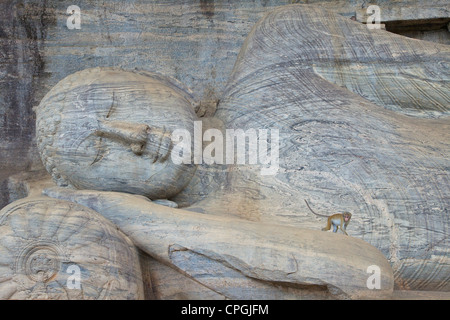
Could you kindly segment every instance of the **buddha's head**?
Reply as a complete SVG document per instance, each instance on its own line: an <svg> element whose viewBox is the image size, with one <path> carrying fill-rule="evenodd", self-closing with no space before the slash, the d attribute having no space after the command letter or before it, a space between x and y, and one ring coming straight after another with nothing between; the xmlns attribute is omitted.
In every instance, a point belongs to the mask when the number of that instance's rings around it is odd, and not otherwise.
<svg viewBox="0 0 450 320"><path fill-rule="evenodd" d="M36 110L37 120L37 142L43 162L58 185L86 189L127 192L146 196L152 199L170 198L180 192L189 182L196 170L196 166L192 164L177 164L171 161L170 153L172 149L171 133L176 129L182 129L193 133L194 121L198 119L194 111L190 95L173 81L160 76L137 72L132 72L109 68L95 68L81 71L71 75L62 80L45 96Z"/></svg>

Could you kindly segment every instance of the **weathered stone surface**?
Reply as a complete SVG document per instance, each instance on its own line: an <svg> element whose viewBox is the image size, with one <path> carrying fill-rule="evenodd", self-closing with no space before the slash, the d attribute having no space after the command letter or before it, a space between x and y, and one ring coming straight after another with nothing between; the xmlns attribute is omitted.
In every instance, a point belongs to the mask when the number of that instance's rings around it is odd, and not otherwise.
<svg viewBox="0 0 450 320"><path fill-rule="evenodd" d="M268 9L294 2L286 0L260 1L209 1L147 0L141 1L109 0L100 2L84 1L79 4L81 11L81 29L69 30L66 25L68 15L66 11L69 6L75 4L70 0L7 0L0 3L0 89L0 208L9 203L5 179L10 175L26 170L39 170L41 166L34 140L34 115L32 109L55 84L66 76L89 67L106 66L118 66L127 69L137 68L156 72L176 78L192 89L198 104L198 113L211 115L222 92L243 41L254 24ZM382 23L405 23L409 26L417 26L419 18L426 22L448 19L448 3L444 0L404 1L369 1L380 6ZM349 18L370 4L366 1L311 0L306 2L339 12ZM424 31L428 29L414 27L413 31L398 31L410 36L449 44L449 33L447 29Z"/></svg>
<svg viewBox="0 0 450 320"><path fill-rule="evenodd" d="M251 32L244 45L213 119L202 118L204 128L277 129L280 133L279 169L276 175L261 175L261 165L213 166L201 165L187 187L172 199L186 209L210 214L239 216L244 219L277 225L282 224L303 228L320 229L320 222L308 212L302 199L310 199L321 212L350 211L355 213L348 234L364 239L382 251L393 265L397 288L447 290L447 260L448 240L445 235L448 224L447 210L448 178L446 158L442 156L448 149L448 86L445 71L437 69L436 65L445 65L449 55L447 46L426 44L379 30L368 30L365 26L321 9L307 6L294 6L275 10L264 17ZM48 157L56 169L69 160L58 157L66 152L77 159L87 153L65 138L53 145L56 152ZM151 128L164 126L161 111L148 99L151 112L146 122ZM95 126L91 128L82 117L83 112L75 110L74 117L82 123L72 125L82 135L88 135L99 130ZM62 101L73 101L63 85L58 85L50 97L62 96ZM101 103L93 96L87 100L76 100L88 111ZM100 121L109 114L110 107L103 105L95 119ZM120 166L120 173L134 169L133 160ZM50 100L44 99L37 114L55 104ZM130 77L129 72L117 72L118 83ZM132 156L141 157L123 143L119 147ZM152 178L164 179L167 171L154 171ZM120 158L111 153L108 160L119 166ZM97 73L101 79L107 70L98 69L85 71ZM86 162L82 165L72 175L88 170ZM100 167L93 179L101 179L102 163ZM187 105L167 108L179 108L180 116ZM179 124L192 134L192 127ZM153 92L157 102L162 94ZM91 91L88 85L79 94ZM75 76L66 81L77 81ZM320 29L310 28L320 24Z"/></svg>
<svg viewBox="0 0 450 320"><path fill-rule="evenodd" d="M197 300L201 299L214 300L223 300L227 298L192 279L184 275L180 272L162 263L147 255L146 262L146 269L151 276L152 284L152 292L155 299L162 300ZM143 272L146 272L143 267Z"/></svg>
<svg viewBox="0 0 450 320"><path fill-rule="evenodd" d="M45 6L45 1L28 2L25 4L21 1L1 1L0 6L0 139L0 209L10 202L6 179L11 175L24 170L36 170L42 167L33 139L35 130L35 121L32 107L38 104L43 95L39 93L47 90L44 85L46 77L43 53L43 42L47 34L47 30L55 24L54 13Z"/></svg>
<svg viewBox="0 0 450 320"><path fill-rule="evenodd" d="M354 215L348 231L350 235L367 241L382 251L393 267L397 289L448 290L448 179L448 67L448 47L406 39L380 31L369 31L353 22L309 7L279 9L266 16L248 36L225 92L221 92L240 43L236 42L224 61L220 80L197 77L203 71L196 65L195 76L186 76L191 68L184 56L201 62L205 57L190 49L181 56L174 54L164 61L160 55L180 51L176 44L173 29L151 27L154 32L146 38L121 37L113 32L116 21L123 28L134 23L130 16L113 15L112 11L124 8L118 1L112 10L108 1L103 3L104 15L95 7L87 22L99 20L103 23L92 23L102 30L98 35L104 46L92 47L90 53L85 52L87 37L59 38L44 51L43 41L38 38L38 56L45 57L48 69L54 68L49 81L38 82L46 89L32 89L30 101L43 94L67 74L91 66L112 64L131 69L152 60L152 70L176 77L193 89L192 94L197 101L197 113L210 115L215 109L215 101L220 98L215 119L202 118L203 128L276 128L280 130L280 169L277 176L261 177L259 168L240 166L232 167L200 166L190 184L172 200L185 209L209 214L234 216L267 224L281 224L302 228L321 229L323 222L307 212L302 198L308 198L317 212L352 211ZM186 263L184 257L193 262L201 260L197 253L177 247L170 263L188 270L190 277L198 266ZM0 163L4 169L14 156L21 159L11 168L29 168L34 147L11 148L12 144L3 144L10 150L20 150ZM132 38L136 54L130 51L126 57L134 57L133 63L121 58L124 49L118 44L129 44ZM203 11L212 23L220 16L211 14L219 7L217 1L213 10L211 4L202 4ZM81 44L68 65L63 64L74 45L73 38ZM46 7L34 21L40 27L51 10ZM161 14L162 5L142 5ZM49 34L31 25L29 34ZM211 92L205 82L212 81L220 90ZM54 34L65 25L65 16L58 21ZM191 19L175 25L175 29L198 21ZM148 45L153 54L148 56L138 48ZM63 41L68 46L59 57L59 41ZM139 157L141 150L131 145L128 151ZM233 295L233 287L219 286L226 294ZM156 39L167 46L159 53ZM28 101L22 107L30 114L31 106ZM259 284L247 286L264 293ZM174 14L167 4L166 18ZM223 269L223 275L229 275L236 270ZM170 62L166 71L160 61ZM166 30L168 35L154 36ZM209 264L217 270L221 264ZM187 4L191 9L200 4ZM2 171L0 178L10 175ZM118 173L125 167L117 165Z"/></svg>
<svg viewBox="0 0 450 320"><path fill-rule="evenodd" d="M51 177L45 169L42 170L22 172L11 176L5 181L9 197L8 201L11 203L18 200L28 197L33 197L41 195L43 189L54 186L54 183Z"/></svg>
<svg viewBox="0 0 450 320"><path fill-rule="evenodd" d="M450 300L450 293L448 292L430 291L422 291L402 290L398 290L400 291L395 291L392 298L394 300Z"/></svg>
<svg viewBox="0 0 450 320"><path fill-rule="evenodd" d="M172 197L180 192L191 179L196 170L196 165L181 164L177 165L170 158L172 141L170 135L176 129L184 128L190 131L194 131L194 121L198 119L195 113L191 95L176 82L167 78L148 73L126 72L120 70L95 68L78 72L62 80L44 97L36 111L37 131L37 141L45 167L59 185L87 189L128 192L147 196L152 199L164 199ZM124 164L132 164L127 170L118 170L118 166L125 168Z"/></svg>
<svg viewBox="0 0 450 320"><path fill-rule="evenodd" d="M447 45L450 45L450 32L446 29L440 29L438 30L434 30L416 31L412 30L402 31L396 32L399 34L412 38L439 43Z"/></svg>
<svg viewBox="0 0 450 320"><path fill-rule="evenodd" d="M224 121L226 127L246 129L264 127L280 129L280 170L276 176L261 176L258 169L240 166L227 174L227 201L242 205L241 215L252 220L282 222L294 226L320 228L311 215L301 199L308 199L319 212L351 211L353 215L348 234L364 239L382 251L392 263L398 288L449 291L448 273L449 181L448 163L449 143L449 92L448 71L449 47L406 38L380 30L368 30L365 26L317 8L293 6L272 11L256 25L243 46L229 83L215 115ZM237 214L234 209L222 205L216 193L193 206L210 209L210 200L223 213Z"/></svg>
<svg viewBox="0 0 450 320"><path fill-rule="evenodd" d="M448 25L450 21L450 12L447 0L418 1L414 0L375 0L371 1L359 0L354 1L340 0L294 0L295 3L306 3L312 5L318 5L325 9L330 10L365 24L370 17L369 23L374 23L374 19L379 19L382 28L388 31L409 37L444 44L450 44L450 33L448 29Z"/></svg>
<svg viewBox="0 0 450 320"><path fill-rule="evenodd" d="M420 20L427 20L446 19L450 18L450 12L447 0L429 0L425 1L409 0L370 0L372 1L358 0L351 1L343 0L295 0L291 2L308 4L321 6L323 8L329 10L348 16L355 16L358 21L365 22L368 15L367 10L370 6L377 5L380 9L380 19L381 23L386 23L392 21L409 21L411 25Z"/></svg>
<svg viewBox="0 0 450 320"><path fill-rule="evenodd" d="M393 289L393 275L389 263L379 251L362 240L342 235L276 225L263 224L230 217L196 213L154 204L144 197L120 193L93 191L73 191L68 188L46 189L46 195L75 202L91 208L109 219L128 235L139 248L161 262L173 266L205 286L228 298L237 299L248 299L325 298L389 298ZM370 265L377 265L380 269L380 290L370 290L367 286L368 275L367 270Z"/></svg>
<svg viewBox="0 0 450 320"><path fill-rule="evenodd" d="M0 211L0 299L143 299L143 284L136 250L131 242L111 223L95 212L85 207L64 201L42 197L38 198L29 198L12 203Z"/></svg>

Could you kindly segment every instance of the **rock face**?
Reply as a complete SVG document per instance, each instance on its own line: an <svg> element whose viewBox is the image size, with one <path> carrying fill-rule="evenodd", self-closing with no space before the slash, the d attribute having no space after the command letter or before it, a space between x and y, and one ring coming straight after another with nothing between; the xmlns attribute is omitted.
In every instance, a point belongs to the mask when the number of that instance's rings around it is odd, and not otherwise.
<svg viewBox="0 0 450 320"><path fill-rule="evenodd" d="M0 211L0 259L0 299L143 299L143 286L137 253L132 243L112 224L97 213L85 207L64 201L41 197L17 201Z"/></svg>
<svg viewBox="0 0 450 320"><path fill-rule="evenodd" d="M268 13L250 30L250 20L262 15L262 11L246 12L246 1L229 14L221 11L232 4L204 2L180 5L193 10L188 22L180 22L177 5L112 1L86 9L81 30L99 35L94 46L85 33L72 33L65 26L65 9L51 2L43 6L7 4L12 16L27 16L18 27L1 32L31 39L10 47L7 56L13 62L1 85L8 89L1 109L6 137L0 144L6 151L0 164L0 181L9 175L7 164L17 170L39 167L30 127L24 128L11 113L19 104L27 124L32 120L31 108L49 91L38 109L38 140L46 167L60 185L88 189L123 191L149 196L155 203L135 196L88 191L60 190L46 193L96 209L127 233L137 246L158 261L146 260L146 267L162 279L179 269L187 278L174 277L155 297L174 296L228 298L333 298L390 297L394 283L397 289L450 291L448 279L449 174L448 170L449 132L448 46L409 39L380 30L368 30L366 26L349 19L348 5L341 10L345 17L310 5L281 7ZM200 121L204 132L211 127L225 136L225 129L266 130L279 133L279 145L274 145L277 174L261 175L261 165L219 165L199 162L193 177L191 169L177 172L170 166L149 166L149 160L165 159L173 146L165 148L165 124L173 120L176 113L183 129L192 134L192 121ZM319 232L326 222L310 214L302 199L307 199L316 211L326 214L351 210L353 217L347 231L351 237ZM72 72L98 65L112 65L128 69L142 66L182 81L180 87L175 80L145 72L114 71L102 68L79 72L52 86ZM368 266L381 268L382 291L367 290ZM217 37L213 40L198 40L193 28L211 39L210 30ZM22 194L20 181L9 180L0 187L13 183L17 194ZM212 144L205 138L202 147L212 159ZM54 277L39 271L39 285ZM13 290L9 281L1 291L8 297ZM52 103L59 110L68 110L69 114L52 113ZM25 69L26 81L13 80ZM424 12L423 21L440 15ZM44 253L53 257L59 250L47 249ZM245 20L245 28L236 26L235 21ZM236 54L248 32L234 66ZM157 149L152 134L160 138ZM395 21L395 14L381 21ZM24 59L30 49L33 53L29 60ZM179 63L193 59L197 64ZM229 43L224 34L231 34Z"/></svg>
<svg viewBox="0 0 450 320"><path fill-rule="evenodd" d="M6 179L12 174L26 170L42 168L36 152L36 147L33 141L35 129L35 121L32 107L38 104L41 98L40 92L47 90L44 84L47 77L45 70L45 60L43 52L43 43L47 35L47 30L56 24L56 20L53 11L49 10L44 1L29 2L25 4L21 1L1 1L0 6L0 18L2 22L0 28L0 159L0 208L4 207L9 201L9 197Z"/></svg>

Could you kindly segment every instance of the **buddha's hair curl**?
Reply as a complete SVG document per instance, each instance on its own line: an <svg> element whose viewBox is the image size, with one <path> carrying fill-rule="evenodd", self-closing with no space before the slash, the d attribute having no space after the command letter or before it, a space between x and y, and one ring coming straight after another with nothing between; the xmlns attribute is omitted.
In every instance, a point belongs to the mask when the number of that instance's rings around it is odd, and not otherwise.
<svg viewBox="0 0 450 320"><path fill-rule="evenodd" d="M63 79L48 92L41 101L39 105L35 108L36 116L36 139L38 148L42 162L46 169L51 175L53 179L58 186L66 186L73 187L69 179L60 173L55 162L56 150L55 145L59 127L61 123L61 118L67 106L71 101L67 94L71 90L80 85L78 80L88 73L95 72L98 68L94 68L77 72Z"/></svg>
<svg viewBox="0 0 450 320"><path fill-rule="evenodd" d="M37 144L41 159L46 169L51 175L53 179L58 186L70 186L70 182L67 178L60 174L55 163L55 150L54 145L59 127L61 122L61 116L64 111L64 100L56 100L54 95L47 95L41 102L36 109L36 136Z"/></svg>

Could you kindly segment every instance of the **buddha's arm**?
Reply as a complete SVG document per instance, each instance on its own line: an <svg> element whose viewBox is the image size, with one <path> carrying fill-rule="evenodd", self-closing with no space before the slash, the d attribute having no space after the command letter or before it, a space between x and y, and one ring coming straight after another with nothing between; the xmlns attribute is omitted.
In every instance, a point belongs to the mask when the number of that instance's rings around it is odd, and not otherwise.
<svg viewBox="0 0 450 320"><path fill-rule="evenodd" d="M71 201L84 205L100 213L114 223L134 241L135 245L156 259L166 264L173 266L208 286L207 279L198 278L192 273L190 264L199 264L198 260L191 257L200 257L213 261L212 266L230 268L250 278L270 282L306 285L326 285L330 292L353 297L366 296L371 294L386 295L392 291L393 277L390 266L382 254L375 248L363 241L355 238L318 231L263 224L234 218L204 214L158 205L143 197L118 192L81 191L59 188L51 188L43 192L48 196ZM368 278L367 267L374 265L381 267L381 290L368 290L366 284ZM190 259L179 259L187 254ZM214 267L210 272L215 273Z"/></svg>

